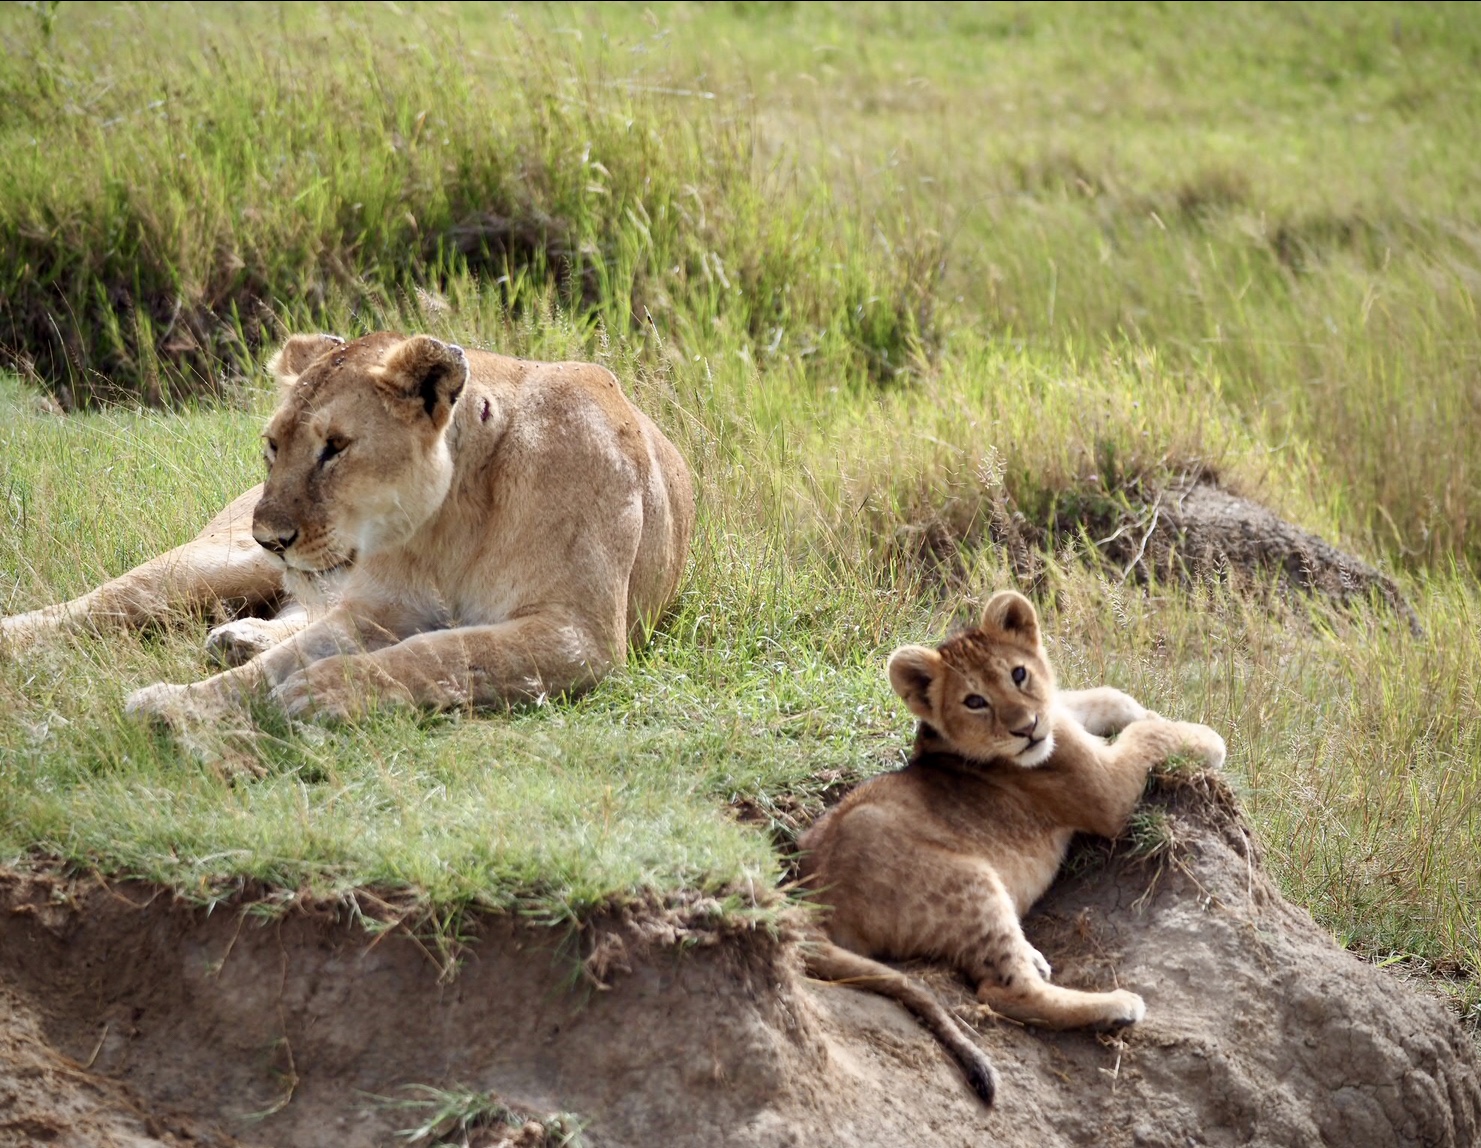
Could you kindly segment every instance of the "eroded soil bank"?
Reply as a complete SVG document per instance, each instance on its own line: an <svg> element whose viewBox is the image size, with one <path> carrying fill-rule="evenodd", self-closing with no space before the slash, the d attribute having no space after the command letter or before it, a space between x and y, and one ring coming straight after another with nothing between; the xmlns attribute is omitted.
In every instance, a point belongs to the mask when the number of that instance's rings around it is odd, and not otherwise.
<svg viewBox="0 0 1481 1148"><path fill-rule="evenodd" d="M984 1110L928 1035L891 1001L802 979L792 939L631 919L597 925L575 945L567 934L493 917L480 922L455 976L448 978L415 938L394 930L377 939L341 911L301 909L265 923L242 911L201 912L145 887L0 875L0 1145L246 1145L282 1148L389 1145L418 1118L377 1098L406 1098L408 1084L487 1089L522 1111L578 1113L589 1145L1088 1145L1473 1146L1481 1135L1481 1075L1475 1046L1442 1006L1337 948L1306 914L1282 901L1262 873L1241 819L1218 784L1195 780L1153 794L1172 848L1152 861L1088 848L1031 918L1027 929L1065 984L1133 987L1149 1000L1148 1020L1119 1039L984 1023L980 1036L1003 1074L998 1108ZM943 997L965 1007L969 996L946 974L922 970ZM607 987L595 989L580 960L597 950Z"/></svg>

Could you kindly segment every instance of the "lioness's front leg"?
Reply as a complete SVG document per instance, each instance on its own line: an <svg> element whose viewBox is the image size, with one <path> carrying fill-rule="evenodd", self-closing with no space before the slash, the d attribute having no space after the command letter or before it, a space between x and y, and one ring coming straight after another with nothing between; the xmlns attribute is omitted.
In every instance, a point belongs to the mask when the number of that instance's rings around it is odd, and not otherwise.
<svg viewBox="0 0 1481 1148"><path fill-rule="evenodd" d="M126 702L126 712L180 726L197 725L217 721L242 709L251 696L273 688L303 669L323 660L391 645L418 628L418 619L396 610L351 609L341 606L319 621L300 630L291 637L240 666L195 683L180 685L161 682L132 692Z"/></svg>
<svg viewBox="0 0 1481 1148"><path fill-rule="evenodd" d="M211 521L194 540L147 561L78 598L0 620L0 647L23 648L60 632L127 630L224 605L230 608L256 607L277 599L283 592L282 565L258 545L250 532L251 515L262 490L256 487L235 499Z"/></svg>
<svg viewBox="0 0 1481 1148"><path fill-rule="evenodd" d="M598 636L598 627L552 612L490 625L464 627L421 633L374 651L329 657L299 669L273 690L273 699L287 714L331 720L346 720L374 707L417 707L434 710L509 704L584 690L626 657L623 635Z"/></svg>

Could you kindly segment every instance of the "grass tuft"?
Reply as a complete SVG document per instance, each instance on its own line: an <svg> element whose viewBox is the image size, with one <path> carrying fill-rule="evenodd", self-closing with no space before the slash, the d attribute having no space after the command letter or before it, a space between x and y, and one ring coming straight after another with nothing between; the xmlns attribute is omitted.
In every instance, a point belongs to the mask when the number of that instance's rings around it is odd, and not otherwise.
<svg viewBox="0 0 1481 1148"><path fill-rule="evenodd" d="M373 1098L383 1107L415 1113L420 1122L416 1126L399 1131L395 1134L414 1148L429 1148L456 1143L468 1145L476 1135L479 1143L508 1143L520 1148L578 1148L585 1143L582 1135L583 1121L572 1113L554 1113L538 1117L515 1111L492 1093L457 1087L441 1089L425 1085L407 1085L405 1090L416 1095L400 1098Z"/></svg>

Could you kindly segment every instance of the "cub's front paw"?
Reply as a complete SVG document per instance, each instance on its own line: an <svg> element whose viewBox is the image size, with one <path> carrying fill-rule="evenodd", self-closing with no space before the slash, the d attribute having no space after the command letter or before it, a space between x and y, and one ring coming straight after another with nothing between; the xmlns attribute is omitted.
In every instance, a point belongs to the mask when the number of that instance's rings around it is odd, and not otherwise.
<svg viewBox="0 0 1481 1148"><path fill-rule="evenodd" d="M1197 723L1178 723L1187 750L1202 755L1208 767L1216 770L1222 768L1226 759L1227 749L1225 742L1221 735L1211 728Z"/></svg>
<svg viewBox="0 0 1481 1148"><path fill-rule="evenodd" d="M1157 716L1154 712L1148 709L1130 695L1118 690L1107 689L1096 716L1099 725L1109 734L1118 732L1134 722Z"/></svg>
<svg viewBox="0 0 1481 1148"><path fill-rule="evenodd" d="M1030 958L1036 970L1042 979L1047 982L1052 979L1052 967L1042 953L1033 946L1029 946Z"/></svg>
<svg viewBox="0 0 1481 1148"><path fill-rule="evenodd" d="M1145 1002L1138 994L1123 990L1116 990L1106 994L1106 1007L1104 1017L1094 1026L1104 1030L1118 1030L1139 1022L1144 1019L1146 1012Z"/></svg>

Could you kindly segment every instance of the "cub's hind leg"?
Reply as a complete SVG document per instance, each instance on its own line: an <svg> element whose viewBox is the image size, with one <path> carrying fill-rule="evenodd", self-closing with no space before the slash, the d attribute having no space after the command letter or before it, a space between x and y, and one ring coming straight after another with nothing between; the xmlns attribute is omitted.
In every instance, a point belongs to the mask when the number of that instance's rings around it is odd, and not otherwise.
<svg viewBox="0 0 1481 1148"><path fill-rule="evenodd" d="M976 987L978 999L1004 1016L1053 1028L1120 1027L1140 1020L1146 1010L1141 998L1130 992L1087 992L1051 985L1049 964L1023 934L1014 901L996 870L985 860L918 843L897 850L910 855L909 868L899 864L888 838L874 854L875 866L859 872L847 886L830 890L833 911L827 930L836 943L859 953L897 959L928 958L945 959L969 977Z"/></svg>
<svg viewBox="0 0 1481 1148"><path fill-rule="evenodd" d="M976 886L981 900L962 922L962 950L951 956L976 984L978 999L998 1013L1019 1021L1056 1029L1085 1027L1117 1028L1137 1022L1146 1014L1143 999L1128 991L1092 992L1062 987L1049 983L1047 962L1025 938L1012 900L997 875L986 864Z"/></svg>

